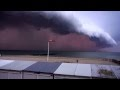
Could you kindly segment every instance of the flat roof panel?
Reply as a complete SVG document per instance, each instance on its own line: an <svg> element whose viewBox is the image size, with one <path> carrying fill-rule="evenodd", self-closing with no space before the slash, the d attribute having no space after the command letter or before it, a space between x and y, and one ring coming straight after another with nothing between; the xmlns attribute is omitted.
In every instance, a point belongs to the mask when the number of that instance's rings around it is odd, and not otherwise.
<svg viewBox="0 0 120 90"><path fill-rule="evenodd" d="M38 62L34 64L24 70L25 71L31 72L44 73L54 73L54 71L62 64L58 62Z"/></svg>
<svg viewBox="0 0 120 90"><path fill-rule="evenodd" d="M1 69L10 70L23 70L33 64L37 62L35 61L14 61L14 62L3 66L2 68L1 66Z"/></svg>
<svg viewBox="0 0 120 90"><path fill-rule="evenodd" d="M14 62L14 60L4 60L0 59L0 67L8 64Z"/></svg>
<svg viewBox="0 0 120 90"><path fill-rule="evenodd" d="M75 69L76 71L77 64L69 63L62 63L54 73L55 74L68 75L74 75L75 73Z"/></svg>
<svg viewBox="0 0 120 90"><path fill-rule="evenodd" d="M78 64L76 69L75 74L77 76L86 76L91 77L91 65L89 64Z"/></svg>

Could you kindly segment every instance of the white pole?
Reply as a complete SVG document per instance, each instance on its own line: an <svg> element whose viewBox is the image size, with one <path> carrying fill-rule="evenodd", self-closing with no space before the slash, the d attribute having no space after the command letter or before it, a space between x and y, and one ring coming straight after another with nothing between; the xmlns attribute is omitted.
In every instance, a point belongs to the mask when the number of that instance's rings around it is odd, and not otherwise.
<svg viewBox="0 0 120 90"><path fill-rule="evenodd" d="M49 40L48 43L48 50L47 59L47 63L49 59Z"/></svg>

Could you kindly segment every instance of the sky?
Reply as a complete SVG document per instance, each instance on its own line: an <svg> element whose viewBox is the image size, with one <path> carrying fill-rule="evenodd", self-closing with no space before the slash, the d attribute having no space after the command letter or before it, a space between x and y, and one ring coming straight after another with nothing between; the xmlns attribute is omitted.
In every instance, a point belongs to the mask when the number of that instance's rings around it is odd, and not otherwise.
<svg viewBox="0 0 120 90"><path fill-rule="evenodd" d="M53 51L94 51L115 52L120 52L120 33L119 31L120 27L119 22L120 24L120 12L118 11L12 11L1 11L0 14L0 50L39 50L43 51L43 50L47 51L47 44L48 40L52 39L56 41L50 44L50 50Z"/></svg>
<svg viewBox="0 0 120 90"><path fill-rule="evenodd" d="M115 39L119 41L120 41L120 36L119 38L120 32L119 33L120 25L119 27L120 19L119 21L120 15L120 11L82 11L81 14L83 17L87 17L88 18L96 24L98 25L105 30Z"/></svg>

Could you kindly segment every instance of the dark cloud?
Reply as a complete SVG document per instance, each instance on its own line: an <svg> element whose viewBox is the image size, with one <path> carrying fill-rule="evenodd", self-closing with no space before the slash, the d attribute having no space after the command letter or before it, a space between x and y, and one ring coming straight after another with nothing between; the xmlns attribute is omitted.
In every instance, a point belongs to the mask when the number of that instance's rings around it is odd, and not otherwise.
<svg viewBox="0 0 120 90"><path fill-rule="evenodd" d="M99 51L106 52L120 52L120 41L119 41L117 46L105 48L99 50Z"/></svg>
<svg viewBox="0 0 120 90"><path fill-rule="evenodd" d="M90 48L88 49L87 47L84 48L84 47L85 45L79 47L79 44L82 42L81 39L76 41L75 37L68 39L70 40L67 40L68 38L66 35L73 34L75 33L81 37L81 35L86 36L87 36L87 40L86 39L82 39L86 41L83 42L87 42L89 41L94 42L94 44L90 43L90 44L94 46L95 50L97 45L98 49L99 48L111 46L113 44L107 43L110 41L105 40L105 36L104 38L93 36L95 37L91 37L85 33L79 32L78 33L74 24L78 24L76 23L73 24L72 22L65 18L60 15L56 14L48 14L44 12L40 11L41 12L22 11L1 11L0 14L0 33L3 40L0 41L1 46L0 47L6 49L8 49L7 46L11 49L25 49L28 47L34 50L35 49L41 49L46 50L47 46L47 42L49 38L52 34L50 33L54 33L60 35L59 39L58 40L62 43L64 41L66 47L67 48L71 49L71 50L75 49L75 45L78 48L83 47L85 51L86 49L91 50ZM72 39L75 42L71 44L70 44L71 42ZM66 39L63 39L62 36L64 36L65 34L65 36ZM65 47L61 47L65 50L67 50L69 49L65 49ZM76 43L79 42L78 45L74 44L75 43ZM81 24L79 24L79 27L81 27ZM12 37L11 39L11 35L13 35ZM86 45L90 45L88 44L86 43ZM69 19L72 20L72 18ZM59 45L59 44L56 45L60 46ZM74 48L72 49L72 46ZM15 45L16 47L13 46ZM14 27L14 31L13 29ZM72 37L72 35L70 36ZM6 37L6 41L5 39ZM14 36L15 35L17 36ZM92 49L93 51L93 48Z"/></svg>
<svg viewBox="0 0 120 90"><path fill-rule="evenodd" d="M43 12L36 13L38 12L20 12L10 11L6 12L2 11L4 12L0 12L0 26L4 28L4 27L9 26L17 27L18 28L27 30L25 28L26 23L27 24L34 26L34 28L37 28L35 29L40 30L41 26L43 28L52 28L52 31L59 34L68 34L72 32L74 30L70 30L73 29L73 25L68 22L62 18L57 16L53 16L52 18L48 18Z"/></svg>

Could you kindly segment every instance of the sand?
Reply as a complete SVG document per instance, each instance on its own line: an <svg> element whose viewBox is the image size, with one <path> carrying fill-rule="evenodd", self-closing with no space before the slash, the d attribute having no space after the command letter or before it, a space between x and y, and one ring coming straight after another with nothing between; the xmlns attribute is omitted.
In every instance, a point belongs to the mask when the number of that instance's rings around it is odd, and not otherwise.
<svg viewBox="0 0 120 90"><path fill-rule="evenodd" d="M103 59L99 58L81 58L67 57L58 57L50 56L49 59L48 63L49 62L63 62L72 63L76 63L78 59L78 63L87 64L97 64L112 65L119 65L115 63L108 60ZM39 56L25 55L3 55L5 56L0 56L0 59L11 60L24 60L37 61L46 62L47 60L47 56Z"/></svg>

